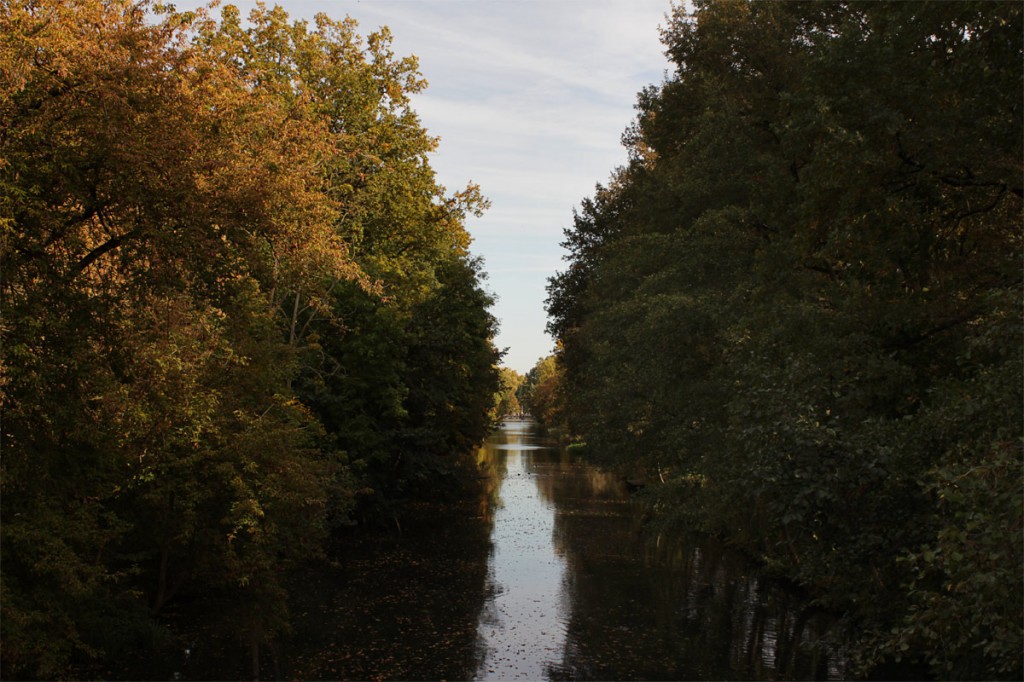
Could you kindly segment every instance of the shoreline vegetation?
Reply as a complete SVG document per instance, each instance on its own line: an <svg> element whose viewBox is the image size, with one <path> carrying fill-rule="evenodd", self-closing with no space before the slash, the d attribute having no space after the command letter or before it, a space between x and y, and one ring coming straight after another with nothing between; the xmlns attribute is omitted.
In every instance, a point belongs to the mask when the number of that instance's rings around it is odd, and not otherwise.
<svg viewBox="0 0 1024 682"><path fill-rule="evenodd" d="M411 108L409 96L427 87L415 58L395 56L387 28L362 36L352 19L293 21L282 8L185 12L144 0L7 2L0 11L0 225L2 236L0 535L0 672L6 680L106 677L156 651L184 656L196 609L216 609L226 666L257 678L287 675L280 653L295 633L293 611L319 608L296 583L337 578L368 537L386 544L464 530L483 548L485 524L430 526L446 514L485 516L499 476L482 469L477 449L501 416L529 414L573 455L619 475L645 507L648 531L703 534L741 553L845 623L852 676L1019 680L1024 673L1023 289L1024 5L1010 2L700 2L674 7L661 35L675 70L639 94L636 119L623 136L630 160L582 204L566 234L567 267L549 280L547 311L556 350L524 376L501 366L483 263L471 255L465 221L489 205L475 184L453 192L438 184L427 157L439 146ZM451 613L451 641L465 653L486 567L453 564L449 581L466 589ZM310 671L344 662L309 660Z"/></svg>
<svg viewBox="0 0 1024 682"><path fill-rule="evenodd" d="M395 57L387 28L361 37L351 19L292 21L283 9L258 5L246 20L229 4L215 20L205 10L181 13L151 2L6 2L0 12L0 226L3 230L2 537L2 670L4 679L90 677L111 662L158 650L176 635L172 615L184 604L215 604L218 622L231 624L222 637L250 660L251 676L269 675L276 644L290 631L288 577L300 566L325 559L352 525L398 529L409 504L454 499L475 472L475 449L491 428L499 354L481 262L469 254L465 218L488 206L475 185L453 193L438 184L427 158L438 147L410 106L409 96L427 87L414 57Z"/></svg>
<svg viewBox="0 0 1024 682"><path fill-rule="evenodd" d="M624 137L631 160L584 202L565 238L568 265L549 282L549 329L556 340L551 398L535 413L585 448L587 459L643 481L653 524L705 532L723 539L806 591L818 606L843 615L854 638L852 674L957 679L1019 679L1022 674L1022 543L1022 195L1022 6L1011 3L836 3L696 2L692 11L678 7L662 34L675 71L639 95L637 120Z"/></svg>

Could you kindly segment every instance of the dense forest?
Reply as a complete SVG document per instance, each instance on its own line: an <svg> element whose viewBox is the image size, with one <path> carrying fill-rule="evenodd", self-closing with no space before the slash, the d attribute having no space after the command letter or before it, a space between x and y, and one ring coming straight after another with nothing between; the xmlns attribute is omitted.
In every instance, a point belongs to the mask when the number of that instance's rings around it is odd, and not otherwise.
<svg viewBox="0 0 1024 682"><path fill-rule="evenodd" d="M524 376L501 367L481 262L470 255L465 220L488 207L477 186L452 191L438 184L427 157L439 144L421 125L409 97L427 87L414 57L396 57L387 28L361 37L353 20L293 21L281 8L183 12L145 0L23 0L0 4L0 439L0 677L95 678L128 653L155 651L174 635L176 607L187 602L215 612L253 664L287 632L298 569L343 553L356 528L399 533L411 510L458 499L481 482L474 451L499 416L529 413L585 457L635 483L648 520L659 531L698 532L745 554L765 572L843 621L853 673L957 679L1020 679L1024 674L1024 298L1024 5L1018 2L698 2L675 7L661 34L674 71L639 95L636 120L623 137L630 161L583 203L566 235L567 267L549 281L548 315L557 350Z"/></svg>
<svg viewBox="0 0 1024 682"><path fill-rule="evenodd" d="M550 423L563 423L592 460L650 482L645 492L655 522L715 534L807 593L817 606L842 615L857 643L850 652L861 675L898 662L907 674L955 679L1020 679L1022 672L1022 254L1023 6L1016 2L699 2L675 9L662 35L675 70L639 96L637 121L623 137L631 160L583 203L567 236L568 266L549 281L549 328L557 339L556 367L537 368L558 380Z"/></svg>
<svg viewBox="0 0 1024 682"><path fill-rule="evenodd" d="M322 555L330 539L354 523L398 525L403 502L452 495L475 476L474 450L491 426L498 383L495 325L479 262L469 255L464 218L487 207L476 186L452 193L438 184L426 156L438 146L410 107L409 95L426 87L414 59L394 56L386 28L361 38L354 21L318 16L312 26L260 5L246 21L229 5L218 18L130 0L34 0L0 5L0 228L2 232L2 658L4 678L94 676L89 666L157 643L168 604L200 595L234 626L240 646L257 654L289 626L284 576L290 568Z"/></svg>

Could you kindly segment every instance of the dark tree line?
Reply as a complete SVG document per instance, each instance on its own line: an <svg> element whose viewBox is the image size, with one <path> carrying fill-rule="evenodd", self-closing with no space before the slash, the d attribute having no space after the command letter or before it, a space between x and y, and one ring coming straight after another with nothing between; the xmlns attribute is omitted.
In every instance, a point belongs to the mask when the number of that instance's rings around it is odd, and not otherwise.
<svg viewBox="0 0 1024 682"><path fill-rule="evenodd" d="M637 120L624 137L631 161L584 203L567 235L568 267L549 282L550 329L557 338L562 413L593 459L656 482L650 501L660 521L717 534L809 592L817 604L844 615L858 643L855 660L863 673L884 662L906 661L942 678L1019 678L1022 673L1022 194L1022 6L1018 3L978 2L698 2L692 12L677 8L662 35L675 72L639 96Z"/></svg>
<svg viewBox="0 0 1024 682"><path fill-rule="evenodd" d="M218 22L204 12L180 14L144 2L32 0L0 6L0 229L2 233L2 603L3 676L75 677L88 665L151 645L160 638L161 613L182 596L209 598L255 655L289 626L283 577L288 568L322 555L331 530L357 521L393 523L402 501L452 495L489 425L499 357L491 342L495 329L479 263L468 254L464 217L486 206L475 187L451 194L438 184L426 157L436 146L409 105L409 95L426 87L414 58L394 57L386 28L361 39L353 21L291 22L283 10L257 7L246 24L229 5Z"/></svg>

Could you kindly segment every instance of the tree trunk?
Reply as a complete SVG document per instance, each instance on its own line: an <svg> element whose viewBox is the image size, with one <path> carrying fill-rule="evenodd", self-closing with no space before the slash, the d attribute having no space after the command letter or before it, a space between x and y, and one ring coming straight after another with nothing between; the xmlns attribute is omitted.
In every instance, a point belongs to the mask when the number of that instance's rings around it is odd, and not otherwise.
<svg viewBox="0 0 1024 682"><path fill-rule="evenodd" d="M252 673L254 682L259 682L260 678L260 630L258 624L254 618L250 628L250 641L251 655Z"/></svg>
<svg viewBox="0 0 1024 682"><path fill-rule="evenodd" d="M170 549L169 545L165 544L161 551L160 564L158 572L158 582L157 591L151 611L154 616L158 614L168 599L167 588L167 573Z"/></svg>

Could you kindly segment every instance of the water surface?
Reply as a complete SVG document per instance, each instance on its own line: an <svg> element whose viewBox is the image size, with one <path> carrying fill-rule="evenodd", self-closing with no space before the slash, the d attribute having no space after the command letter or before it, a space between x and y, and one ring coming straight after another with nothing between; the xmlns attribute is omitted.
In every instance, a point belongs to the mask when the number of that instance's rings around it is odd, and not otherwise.
<svg viewBox="0 0 1024 682"><path fill-rule="evenodd" d="M827 644L831 620L813 612L798 598L762 579L748 562L711 541L651 536L640 522L622 481L570 457L537 436L530 423L508 423L494 435L482 453L506 473L498 493L499 503L491 536L493 547L488 566L488 595L478 624L483 656L476 679L837 679L843 676L842 658Z"/></svg>
<svg viewBox="0 0 1024 682"><path fill-rule="evenodd" d="M499 507L494 516L494 525L491 536L493 544L488 573L489 598L481 612L478 629L483 659L476 675L481 680L521 679L538 680L546 678L550 662L559 659L565 647L567 620L565 616L570 608L564 586L567 566L564 559L553 545L556 509L553 499L544 496L537 482L537 458L549 460L550 449L533 442L530 424L525 422L507 422L498 437L493 437L484 448L484 457L503 461L504 477L499 490Z"/></svg>
<svg viewBox="0 0 1024 682"><path fill-rule="evenodd" d="M800 599L764 580L745 560L715 543L660 537L646 530L621 481L571 457L536 434L530 422L506 422L479 452L481 492L476 501L428 505L404 518L401 529L357 531L340 540L329 562L304 569L288 583L293 631L263 656L264 678L333 680L592 680L837 679L845 676L840 657L827 643L830 621L810 611ZM205 604L195 604L190 616L184 605L175 617L190 619L187 643L172 654L138 662L132 678L250 679L248 649L236 624Z"/></svg>

